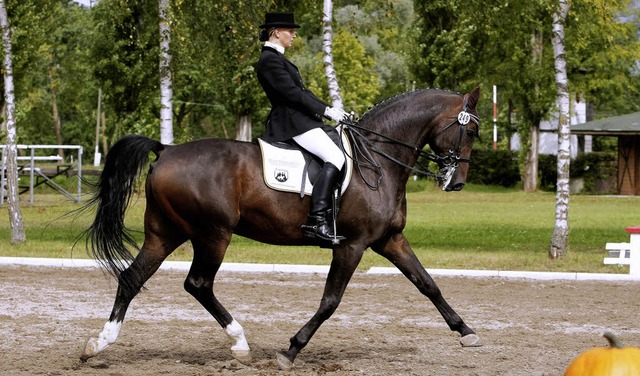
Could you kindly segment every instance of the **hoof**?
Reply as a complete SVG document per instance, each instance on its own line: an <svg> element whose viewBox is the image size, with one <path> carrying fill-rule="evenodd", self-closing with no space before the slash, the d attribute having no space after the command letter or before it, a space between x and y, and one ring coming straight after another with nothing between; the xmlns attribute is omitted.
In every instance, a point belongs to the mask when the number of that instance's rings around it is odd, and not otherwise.
<svg viewBox="0 0 640 376"><path fill-rule="evenodd" d="M464 347L481 347L482 345L479 338L476 334L469 334L460 338L460 344Z"/></svg>
<svg viewBox="0 0 640 376"><path fill-rule="evenodd" d="M90 358L95 356L99 351L97 350L98 348L98 344L96 339L94 338L88 338L86 342L85 343L84 348L80 356L80 361L84 362Z"/></svg>
<svg viewBox="0 0 640 376"><path fill-rule="evenodd" d="M247 365L251 363L252 357L249 350L232 350L232 356L241 363L245 365Z"/></svg>
<svg viewBox="0 0 640 376"><path fill-rule="evenodd" d="M292 369L294 364L293 363L293 362L288 359L283 353L279 352L277 353L276 354L276 359L277 363L281 369L286 371Z"/></svg>

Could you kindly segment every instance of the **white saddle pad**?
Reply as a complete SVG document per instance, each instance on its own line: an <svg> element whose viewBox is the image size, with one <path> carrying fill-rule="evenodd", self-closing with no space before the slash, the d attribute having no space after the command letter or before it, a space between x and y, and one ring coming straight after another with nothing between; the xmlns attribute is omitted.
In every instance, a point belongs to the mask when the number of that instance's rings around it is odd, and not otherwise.
<svg viewBox="0 0 640 376"><path fill-rule="evenodd" d="M258 139L262 154L264 180L267 186L278 191L295 192L303 195L311 195L312 189L312 185L306 173L304 177L304 190L303 187L303 175L306 162L301 151L292 149L287 149L279 148L260 139ZM345 177L342 183L342 192L345 192L349 184L352 174L353 164L349 155L351 155L351 147L346 134L342 133L342 142L346 150Z"/></svg>

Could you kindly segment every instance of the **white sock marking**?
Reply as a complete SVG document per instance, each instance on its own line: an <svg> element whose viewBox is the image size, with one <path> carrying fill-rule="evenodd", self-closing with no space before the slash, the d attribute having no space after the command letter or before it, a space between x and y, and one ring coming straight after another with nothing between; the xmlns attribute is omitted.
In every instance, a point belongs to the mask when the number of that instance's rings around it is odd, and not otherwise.
<svg viewBox="0 0 640 376"><path fill-rule="evenodd" d="M109 345L115 342L119 334L122 324L122 322L110 321L105 324L103 330L99 335L97 339L96 347L95 349L96 353L101 351L105 349Z"/></svg>
<svg viewBox="0 0 640 376"><path fill-rule="evenodd" d="M231 324L224 328L225 331L228 336L234 343L234 344L231 348L232 351L250 351L249 346L245 337L244 331L241 325L234 319Z"/></svg>

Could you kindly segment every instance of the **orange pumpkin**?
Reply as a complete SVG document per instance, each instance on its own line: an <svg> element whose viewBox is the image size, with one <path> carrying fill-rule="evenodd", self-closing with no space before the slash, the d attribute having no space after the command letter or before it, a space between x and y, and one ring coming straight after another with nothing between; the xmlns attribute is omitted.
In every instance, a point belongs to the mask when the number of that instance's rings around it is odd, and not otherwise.
<svg viewBox="0 0 640 376"><path fill-rule="evenodd" d="M610 343L610 348L593 348L579 355L569 366L565 372L564 376L640 376L640 348L628 347L622 347L616 337L611 333L608 332L603 335Z"/></svg>

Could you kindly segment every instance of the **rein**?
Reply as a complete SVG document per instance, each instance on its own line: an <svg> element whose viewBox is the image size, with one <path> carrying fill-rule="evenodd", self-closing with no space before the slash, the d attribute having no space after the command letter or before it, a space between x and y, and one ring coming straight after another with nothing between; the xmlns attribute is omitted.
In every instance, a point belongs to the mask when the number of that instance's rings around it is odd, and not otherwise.
<svg viewBox="0 0 640 376"><path fill-rule="evenodd" d="M377 162L371 152L381 155L396 164L411 170L417 174L434 178L443 185L443 190L448 185L459 163L470 163L470 159L460 156L462 149L461 145L465 127L470 121L479 124L479 117L467 112L467 104L465 99L462 111L458 114L457 118L441 130L438 135L443 133L455 124L459 124L459 134L456 143L451 147L446 155L438 155L432 152L427 152L415 146L363 127L350 120L341 122L339 127L341 132L345 131L353 142L353 155L348 155L354 162L358 169L360 176L370 189L375 190L379 188L383 175L382 167ZM394 144L402 146L410 149L418 154L417 164L418 168L409 165L376 147L362 132L367 132ZM420 157L443 166L437 174L429 170L428 166L424 166L420 161ZM378 176L376 182L372 183L365 178L362 172L363 168L371 170Z"/></svg>

